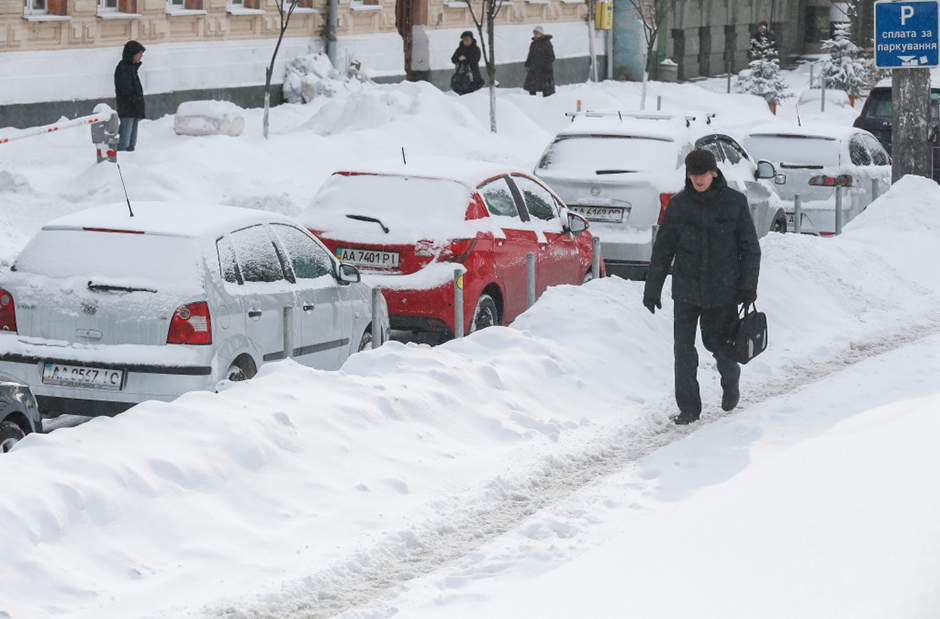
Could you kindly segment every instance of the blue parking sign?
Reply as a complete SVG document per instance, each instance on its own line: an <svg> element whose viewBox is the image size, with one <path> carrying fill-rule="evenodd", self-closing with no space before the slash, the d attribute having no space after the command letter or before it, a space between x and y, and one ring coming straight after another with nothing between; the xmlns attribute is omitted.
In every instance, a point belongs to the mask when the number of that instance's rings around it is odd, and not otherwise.
<svg viewBox="0 0 940 619"><path fill-rule="evenodd" d="M937 35L940 28L940 3L936 0L878 0L875 4L875 50L874 59L876 68L927 68L940 66L940 40Z"/></svg>

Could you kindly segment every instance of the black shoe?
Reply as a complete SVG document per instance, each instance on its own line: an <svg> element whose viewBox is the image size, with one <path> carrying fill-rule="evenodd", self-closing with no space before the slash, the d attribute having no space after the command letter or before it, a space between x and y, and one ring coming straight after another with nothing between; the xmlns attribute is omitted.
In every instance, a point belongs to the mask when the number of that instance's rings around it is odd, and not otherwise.
<svg viewBox="0 0 940 619"><path fill-rule="evenodd" d="M700 416L699 414L689 414L681 413L669 418L677 425L686 425L690 424L699 420Z"/></svg>
<svg viewBox="0 0 940 619"><path fill-rule="evenodd" d="M740 398L740 391L738 385L734 385L734 386L724 390L721 403L721 408L725 411L731 411L738 405Z"/></svg>

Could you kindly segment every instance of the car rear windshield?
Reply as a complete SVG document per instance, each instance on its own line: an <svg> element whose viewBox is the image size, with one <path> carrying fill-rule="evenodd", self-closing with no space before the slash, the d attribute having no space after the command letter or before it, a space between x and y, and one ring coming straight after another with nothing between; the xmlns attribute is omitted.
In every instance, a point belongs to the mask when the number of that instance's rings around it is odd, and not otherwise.
<svg viewBox="0 0 940 619"><path fill-rule="evenodd" d="M544 154L538 165L538 170L582 176L586 175L623 174L634 172L665 172L677 169L680 165L677 144L671 140L640 137L604 135L574 135L559 137Z"/></svg>
<svg viewBox="0 0 940 619"><path fill-rule="evenodd" d="M782 135L753 135L745 139L745 147L751 155L757 159L764 159L784 167L791 166L795 167L804 166L837 166L840 162L840 144L837 140L830 138L806 136Z"/></svg>
<svg viewBox="0 0 940 619"><path fill-rule="evenodd" d="M332 237L388 244L409 244L424 239L459 238L468 233L466 215L471 199L471 189L454 180L370 174L343 175L335 174L325 183L301 218L303 225Z"/></svg>
<svg viewBox="0 0 940 619"><path fill-rule="evenodd" d="M12 268L19 273L43 276L55 279L81 278L97 285L162 291L175 290L194 290L202 288L203 272L196 243L193 239L163 235L71 229L43 229L23 248Z"/></svg>
<svg viewBox="0 0 940 619"><path fill-rule="evenodd" d="M878 90L872 90L869 101L865 114L868 117L891 120L893 112L891 89ZM940 91L931 90L930 97L932 119L937 120L940 116Z"/></svg>

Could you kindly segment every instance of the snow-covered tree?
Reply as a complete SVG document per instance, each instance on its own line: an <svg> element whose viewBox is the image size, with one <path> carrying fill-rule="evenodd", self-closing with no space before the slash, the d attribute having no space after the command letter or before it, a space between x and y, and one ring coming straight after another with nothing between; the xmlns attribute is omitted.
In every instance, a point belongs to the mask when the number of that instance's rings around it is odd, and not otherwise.
<svg viewBox="0 0 940 619"><path fill-rule="evenodd" d="M738 79L739 89L743 92L763 97L773 109L782 100L792 96L781 74L777 50L773 41L752 39L749 54L752 59L749 64L748 68L741 72Z"/></svg>
<svg viewBox="0 0 940 619"><path fill-rule="evenodd" d="M837 23L835 27L833 38L822 42L822 47L824 51L829 53L829 58L823 62L822 76L826 81L826 87L843 91L852 98L860 96L867 91L872 79L872 68L870 60L860 57L859 48L850 40L850 23Z"/></svg>

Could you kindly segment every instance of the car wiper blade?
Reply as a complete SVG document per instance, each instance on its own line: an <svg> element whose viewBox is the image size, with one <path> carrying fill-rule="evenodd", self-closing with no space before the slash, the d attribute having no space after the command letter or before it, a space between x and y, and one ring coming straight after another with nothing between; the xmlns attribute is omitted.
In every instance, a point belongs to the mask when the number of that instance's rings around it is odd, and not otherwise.
<svg viewBox="0 0 940 619"><path fill-rule="evenodd" d="M596 175L615 174L619 174L634 173L637 171L633 170L609 169L602 169L600 170L596 170Z"/></svg>
<svg viewBox="0 0 940 619"><path fill-rule="evenodd" d="M347 214L346 217L351 219L356 220L367 222L377 223L382 229L384 233L389 234L389 229L377 218L359 215L351 215Z"/></svg>
<svg viewBox="0 0 940 619"><path fill-rule="evenodd" d="M825 167L820 164L809 164L799 163L781 162L780 165L781 168L796 169L822 169Z"/></svg>
<svg viewBox="0 0 940 619"><path fill-rule="evenodd" d="M148 288L112 285L108 284L97 284L90 280L87 285L88 289L95 291L122 292L145 292L156 293L157 290Z"/></svg>

